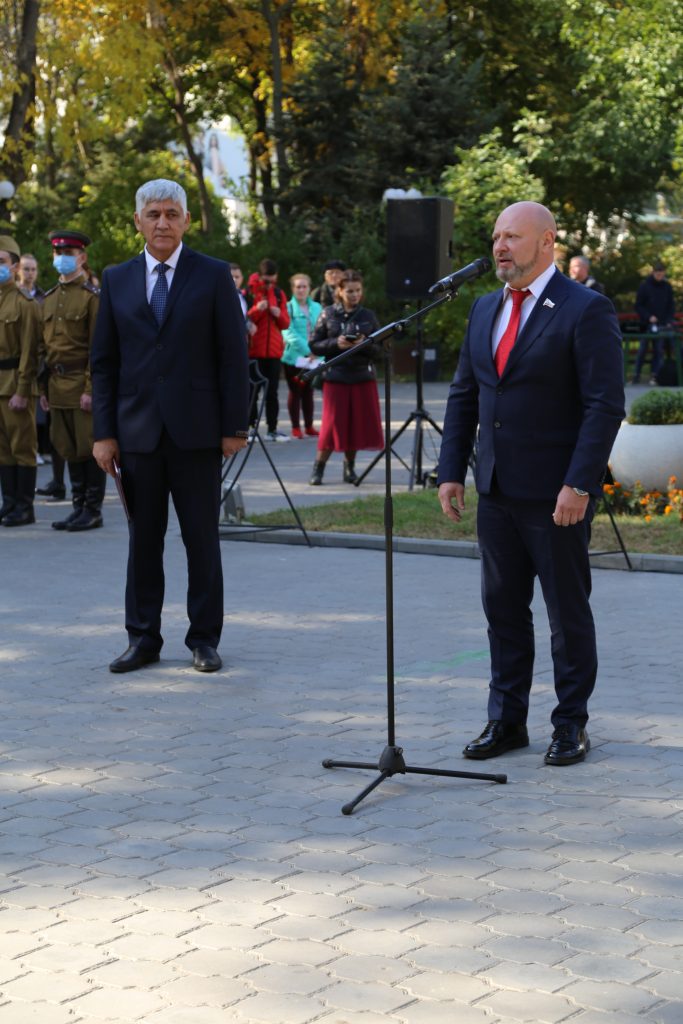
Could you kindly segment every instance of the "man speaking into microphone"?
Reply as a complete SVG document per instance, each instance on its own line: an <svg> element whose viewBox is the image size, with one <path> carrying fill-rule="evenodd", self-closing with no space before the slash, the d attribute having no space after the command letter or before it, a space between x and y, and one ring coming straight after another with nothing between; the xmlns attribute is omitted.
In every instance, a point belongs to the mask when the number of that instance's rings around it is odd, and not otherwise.
<svg viewBox="0 0 683 1024"><path fill-rule="evenodd" d="M535 577L539 578L549 618L557 703L551 715L553 733L544 761L550 765L569 765L583 760L591 744L586 731L587 705L598 675L595 630L589 602L591 583L588 551L590 526L610 451L624 413L623 370L620 329L610 300L564 277L553 265L556 225L550 210L535 202L518 202L506 208L497 219L492 237L496 274L505 288L477 299L471 309L458 367L449 392L438 473L439 497L444 514L457 523L464 508L465 479L478 425L476 484L479 495L477 524L482 568L482 600L488 623L491 663L487 724L480 736L465 746L464 757L481 760L529 745L527 719L535 650L531 607Z"/></svg>

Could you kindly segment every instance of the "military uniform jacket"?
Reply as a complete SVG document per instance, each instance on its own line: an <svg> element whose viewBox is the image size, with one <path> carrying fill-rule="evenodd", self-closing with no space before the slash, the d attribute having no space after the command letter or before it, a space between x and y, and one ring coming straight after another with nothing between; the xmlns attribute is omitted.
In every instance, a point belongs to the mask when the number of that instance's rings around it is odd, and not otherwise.
<svg viewBox="0 0 683 1024"><path fill-rule="evenodd" d="M90 367L90 355L99 303L99 291L82 276L72 281L59 283L47 292L41 307L43 326L43 345L42 354L49 374L47 393L50 406L56 408L79 408L81 395L91 393Z"/></svg>
<svg viewBox="0 0 683 1024"><path fill-rule="evenodd" d="M16 394L24 398L35 397L38 393L36 381L38 361L38 349L40 338L40 318L38 305L33 299L26 297L13 281L0 285L0 397L8 398ZM13 366L7 366L6 363L17 363Z"/></svg>

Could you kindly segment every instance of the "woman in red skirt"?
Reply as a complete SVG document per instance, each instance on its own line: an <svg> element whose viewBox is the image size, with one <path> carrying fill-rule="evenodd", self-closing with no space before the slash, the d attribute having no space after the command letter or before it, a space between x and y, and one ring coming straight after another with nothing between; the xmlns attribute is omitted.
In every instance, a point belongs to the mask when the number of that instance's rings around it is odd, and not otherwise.
<svg viewBox="0 0 683 1024"><path fill-rule="evenodd" d="M349 356L338 364L324 370L322 421L318 442L317 457L309 483L313 485L322 485L325 466L333 450L345 454L343 480L353 485L358 478L355 472L355 457L358 450L381 450L384 443L375 370L372 359L381 353L381 345L373 344ZM362 277L358 271L348 270L343 273L338 289L338 303L323 309L309 344L313 354L330 358L355 347L379 327L375 314L360 304L363 296Z"/></svg>

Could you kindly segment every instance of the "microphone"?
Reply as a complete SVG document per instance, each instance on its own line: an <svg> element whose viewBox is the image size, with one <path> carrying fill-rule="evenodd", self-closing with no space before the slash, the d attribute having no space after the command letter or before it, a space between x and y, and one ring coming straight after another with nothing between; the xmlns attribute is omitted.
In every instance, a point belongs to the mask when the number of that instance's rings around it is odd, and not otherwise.
<svg viewBox="0 0 683 1024"><path fill-rule="evenodd" d="M459 270L435 283L429 290L429 294L439 293L447 291L455 291L459 286L467 281L475 279L481 276L492 268L491 260L487 257L482 257L472 262Z"/></svg>

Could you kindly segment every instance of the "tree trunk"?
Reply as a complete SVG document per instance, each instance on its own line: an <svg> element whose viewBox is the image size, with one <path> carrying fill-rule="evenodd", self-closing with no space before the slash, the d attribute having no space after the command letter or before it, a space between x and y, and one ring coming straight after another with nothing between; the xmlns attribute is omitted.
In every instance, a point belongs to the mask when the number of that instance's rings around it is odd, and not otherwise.
<svg viewBox="0 0 683 1024"><path fill-rule="evenodd" d="M193 144L190 121L187 116L187 109L185 101L185 92L181 74L179 73L172 54L167 53L163 65L168 79L172 87L174 96L171 106L180 131L181 138L198 185L200 207L201 233L208 234L211 229L211 205L204 175L201 155L196 152Z"/></svg>
<svg viewBox="0 0 683 1024"><path fill-rule="evenodd" d="M288 13L293 5L293 0L288 0L279 7L275 9L269 0L261 0L261 11L269 31L273 89L272 100L272 121L277 163L279 201L282 206L287 207L286 197L291 179L291 172L284 140L283 85L283 77L280 38L280 24L284 15Z"/></svg>
<svg viewBox="0 0 683 1024"><path fill-rule="evenodd" d="M40 7L40 0L24 0L20 33L17 44L14 79L18 89L13 96L7 124L4 130L4 139L0 157L0 178L8 178L16 188L26 179L26 152L32 149L34 141L34 125L31 108L35 100L35 75L37 30ZM6 217L5 203L0 203L0 217Z"/></svg>

